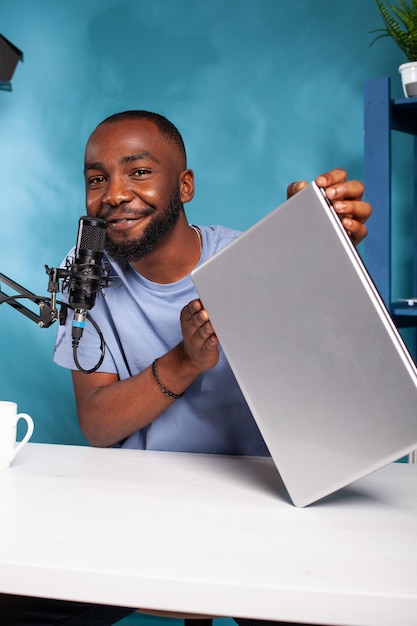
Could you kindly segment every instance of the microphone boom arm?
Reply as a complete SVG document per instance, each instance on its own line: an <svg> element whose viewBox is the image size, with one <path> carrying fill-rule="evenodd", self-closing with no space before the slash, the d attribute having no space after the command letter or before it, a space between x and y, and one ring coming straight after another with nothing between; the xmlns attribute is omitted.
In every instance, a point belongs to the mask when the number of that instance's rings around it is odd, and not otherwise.
<svg viewBox="0 0 417 626"><path fill-rule="evenodd" d="M0 272L0 305L4 302L36 323L41 328L47 328L60 318L59 312L56 306L56 294L59 293L59 279L68 277L69 271L65 269L51 268L45 266L46 272L49 276L48 290L51 294L51 298L46 298L35 294L5 275ZM17 301L18 298L25 298L33 302L39 306L39 314L37 314L29 308ZM18 296L10 296L1 289L1 283L4 283L20 295Z"/></svg>

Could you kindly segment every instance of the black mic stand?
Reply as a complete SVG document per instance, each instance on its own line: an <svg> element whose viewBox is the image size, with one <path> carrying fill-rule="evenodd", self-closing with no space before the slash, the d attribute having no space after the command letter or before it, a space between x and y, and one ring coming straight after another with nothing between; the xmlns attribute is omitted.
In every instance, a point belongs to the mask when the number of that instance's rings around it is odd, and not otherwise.
<svg viewBox="0 0 417 626"><path fill-rule="evenodd" d="M0 305L5 303L12 307L36 323L41 328L49 328L55 321L60 320L61 324L65 323L67 307L61 303L62 307L61 312L57 309L57 293L59 293L59 279L68 277L71 273L66 269L51 268L45 266L46 272L49 276L48 287L48 292L52 294L50 298L38 296L2 273L0 273ZM39 306L39 315L18 301L18 299L27 299L33 302ZM1 288L1 283L4 283L20 295L9 296Z"/></svg>
<svg viewBox="0 0 417 626"><path fill-rule="evenodd" d="M63 325L66 321L68 305L60 301L61 309L57 309L57 293L59 293L59 280L68 281L71 276L71 269L57 268L50 268L46 265L44 265L49 278L47 291L51 294L51 298L38 296L13 280L1 273L0 274L0 304L7 304L33 321L41 328L48 328L57 320ZM104 359L105 347L105 342L99 327L91 316L87 314L88 318L95 328L100 339L100 345L101 355L97 363L93 368L86 370L78 362L77 354L78 342L73 343L73 348L74 360L78 370L84 373L91 373L96 371L100 366ZM29 308L19 302L18 299L27 299L33 302L39 306L39 314L37 314ZM8 295L1 288L2 282L12 288L18 295ZM108 286L108 277L106 274L103 284L100 286Z"/></svg>

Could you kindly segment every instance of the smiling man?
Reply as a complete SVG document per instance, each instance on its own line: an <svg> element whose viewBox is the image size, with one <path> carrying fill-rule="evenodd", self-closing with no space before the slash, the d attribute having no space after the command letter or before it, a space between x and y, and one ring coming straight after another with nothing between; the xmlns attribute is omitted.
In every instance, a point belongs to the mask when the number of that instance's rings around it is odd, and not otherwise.
<svg viewBox="0 0 417 626"><path fill-rule="evenodd" d="M268 451L228 364L190 278L191 270L233 241L241 233L221 226L196 226L188 223L183 205L194 196L194 173L187 168L185 148L178 130L164 117L144 111L127 111L106 119L94 130L87 144L85 156L86 201L88 214L107 220L106 260L112 276L118 276L117 286L105 288L97 297L93 315L105 338L106 352L101 366L93 373L79 372L73 360L70 311L66 325L59 327L54 358L57 363L72 370L79 421L84 434L92 445L161 450L256 455L267 455ZM0 614L4 625L94 624L101 626L113 624L133 610L129 609L2 595L0 599ZM352 240L357 243L367 234L365 223L372 209L362 200L363 186L359 181L348 181L343 170L336 169L317 177L317 185L324 187ZM94 327L88 323L79 346L79 361L86 370L93 367L100 358L100 342ZM302 182L289 185L288 195L295 193L307 183ZM255 626L256 621L236 619L240 626Z"/></svg>
<svg viewBox="0 0 417 626"><path fill-rule="evenodd" d="M106 118L93 132L87 143L85 157L86 206L89 215L106 219L108 223L106 250L111 274L119 276L118 289L106 288L98 295L92 315L103 333L106 343L106 356L98 371L88 374L78 371L72 357L70 320L59 331L55 355L56 362L71 369L80 425L90 444L98 446L119 446L131 448L230 454L269 454L233 375L191 281L190 271L239 236L239 232L220 226L190 226L183 207L194 196L194 175L187 167L186 153L180 133L165 117L145 111L129 111ZM359 181L347 181L344 170L333 170L317 178L318 185L327 187L327 192L353 240L358 242L367 234L364 222L370 214L370 206L361 201L363 186ZM79 347L79 362L88 370L98 361L99 345L95 329L88 324ZM289 188L290 196L306 183L294 183Z"/></svg>

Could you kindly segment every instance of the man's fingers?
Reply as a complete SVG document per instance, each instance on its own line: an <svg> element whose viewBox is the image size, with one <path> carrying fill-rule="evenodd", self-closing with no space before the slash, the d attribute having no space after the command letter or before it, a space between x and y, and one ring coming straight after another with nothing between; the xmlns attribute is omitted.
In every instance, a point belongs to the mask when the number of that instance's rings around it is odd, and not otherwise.
<svg viewBox="0 0 417 626"><path fill-rule="evenodd" d="M307 186L307 182L305 181L297 181L299 182L294 182L287 186L287 198L289 198L302 189Z"/></svg>
<svg viewBox="0 0 417 626"><path fill-rule="evenodd" d="M371 206L369 203L361 201L336 201L332 203L334 209L341 219L344 217L348 218L349 217L363 224L369 217L371 213Z"/></svg>

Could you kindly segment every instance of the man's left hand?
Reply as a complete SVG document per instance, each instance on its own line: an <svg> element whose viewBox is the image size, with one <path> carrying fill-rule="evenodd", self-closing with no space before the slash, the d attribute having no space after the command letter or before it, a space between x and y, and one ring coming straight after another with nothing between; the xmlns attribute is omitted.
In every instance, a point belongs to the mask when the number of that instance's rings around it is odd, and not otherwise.
<svg viewBox="0 0 417 626"><path fill-rule="evenodd" d="M335 169L317 177L315 181L318 186L326 189L326 194L332 204L334 209L339 216L343 225L355 246L366 237L368 230L365 223L371 214L372 210L370 203L362 201L362 197L364 192L364 185L359 181L354 181L347 180L347 173L342 169ZM287 191L287 196L290 197L308 185L306 181L299 181L289 185Z"/></svg>

